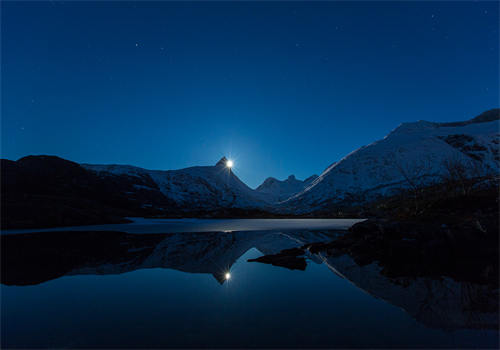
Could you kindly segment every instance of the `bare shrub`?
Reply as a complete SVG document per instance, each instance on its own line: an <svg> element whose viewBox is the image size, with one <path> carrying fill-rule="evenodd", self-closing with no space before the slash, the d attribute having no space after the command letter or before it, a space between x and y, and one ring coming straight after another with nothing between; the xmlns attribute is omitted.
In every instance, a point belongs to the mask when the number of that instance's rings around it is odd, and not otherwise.
<svg viewBox="0 0 500 350"><path fill-rule="evenodd" d="M400 189L402 192L409 191L412 197L414 214L417 215L424 209L421 204L423 192L425 188L433 184L435 176L432 173L433 168L431 159L427 156L411 162L405 161L394 155L391 160L391 163L403 180L404 187Z"/></svg>
<svg viewBox="0 0 500 350"><path fill-rule="evenodd" d="M444 171L442 177L442 181L448 190L450 194L457 194L465 196L470 195L474 188L482 184L488 185L488 183L492 183L498 175L487 168L480 162L472 159L453 157L443 161L443 165Z"/></svg>

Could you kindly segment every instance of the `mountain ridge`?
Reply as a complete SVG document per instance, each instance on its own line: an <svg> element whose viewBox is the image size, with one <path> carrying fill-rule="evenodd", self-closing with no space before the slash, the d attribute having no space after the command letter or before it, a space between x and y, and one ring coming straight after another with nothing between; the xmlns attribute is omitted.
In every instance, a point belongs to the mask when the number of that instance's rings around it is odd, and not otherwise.
<svg viewBox="0 0 500 350"><path fill-rule="evenodd" d="M2 216L2 227L31 227L53 225L91 224L122 221L128 216L168 217L253 215L262 217L268 215L311 215L339 205L355 205L393 194L400 189L411 187L411 181L424 185L440 179L446 171L446 162L460 162L477 175L492 174L498 176L500 160L500 136L499 127L500 109L492 109L464 122L440 123L421 121L400 124L382 139L356 149L328 167L319 176L313 175L302 181L291 175L283 181L270 177L255 189L249 188L226 164L227 158L223 157L213 166L196 166L175 170L150 170L130 165L79 164L54 156L27 156L15 161L1 159L2 183L2 205L6 214Z"/></svg>
<svg viewBox="0 0 500 350"><path fill-rule="evenodd" d="M288 178L284 180L279 180L273 177L269 177L260 185L255 189L256 191L267 195L270 201L274 203L278 203L289 198L293 195L299 192L308 186L319 176L313 175L302 181L297 179L294 174L288 176Z"/></svg>
<svg viewBox="0 0 500 350"><path fill-rule="evenodd" d="M102 176L108 176L108 174L125 175L140 177L147 176L151 178L163 195L176 203L180 208L199 209L214 209L227 207L250 208L260 208L268 205L263 195L253 190L240 180L234 172L226 166L227 157L223 157L213 166L196 166L175 170L151 170L128 166L81 164L86 169L92 171Z"/></svg>
<svg viewBox="0 0 500 350"><path fill-rule="evenodd" d="M303 213L320 209L326 204L345 201L357 202L371 200L379 196L389 195L397 188L404 187L404 183L409 181L408 176L420 177L419 182L424 185L423 177L435 180L442 176L445 170L444 162L451 160L479 168L482 173L498 173L500 160L498 146L500 137L498 120L500 116L500 109L486 111L486 117L479 116L463 123L444 124L422 121L401 124L382 139L353 151L338 161L330 165L311 185L282 203L281 208L285 212Z"/></svg>

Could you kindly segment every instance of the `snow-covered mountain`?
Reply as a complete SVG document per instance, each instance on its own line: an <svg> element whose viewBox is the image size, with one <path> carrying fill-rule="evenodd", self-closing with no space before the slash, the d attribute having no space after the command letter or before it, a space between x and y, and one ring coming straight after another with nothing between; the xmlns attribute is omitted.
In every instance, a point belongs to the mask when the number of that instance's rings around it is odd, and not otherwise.
<svg viewBox="0 0 500 350"><path fill-rule="evenodd" d="M223 158L213 166L198 166L175 170L149 170L127 165L103 165L79 164L53 156L28 156L15 161L1 159L2 183L3 205L9 215L2 215L2 226L7 227L39 227L120 222L127 216L209 216L260 215L264 212L284 214L307 214L368 201L384 195L390 195L399 189L411 186L411 182L421 185L440 179L446 171L446 163L461 164L473 176L489 173L498 176L500 157L499 109L494 109L468 121L449 123L439 123L424 121L401 124L383 139L358 149L327 168L319 177L312 176L301 182L292 175L285 181L269 178L255 190L242 182L226 164L227 158Z"/></svg>
<svg viewBox="0 0 500 350"><path fill-rule="evenodd" d="M116 175L140 179L142 184L136 186L138 190L160 191L165 197L174 202L181 208L192 211L199 210L216 210L222 208L264 208L268 206L267 196L252 189L242 182L226 164L227 160L224 156L215 166L198 166L177 170L149 170L127 165L103 165L81 164L85 169L93 171L104 177Z"/></svg>
<svg viewBox="0 0 500 350"><path fill-rule="evenodd" d="M322 208L328 204L344 202L360 202L382 195L391 194L394 189L409 187L408 180L424 184L437 179L446 171L446 163L464 164L468 170L481 174L499 174L499 121L500 109L495 109L486 112L475 118L465 122L447 123L439 123L424 121L402 124L392 131L383 139L356 150L330 166L309 186L280 205L282 211L297 213L310 212Z"/></svg>
<svg viewBox="0 0 500 350"><path fill-rule="evenodd" d="M96 172L101 176L123 175L140 180L140 184L136 186L138 190L158 191L169 200L188 211L207 210L216 210L223 208L259 209L284 213L299 214L311 212L336 203L358 203L385 195L389 195L398 189L408 187L410 181L424 184L440 178L446 170L445 162L459 163L478 173L499 173L499 108L485 112L477 117L467 121L450 123L441 123L422 121L401 124L382 139L352 152L339 161L332 164L319 177L314 175L301 182L292 175L283 181L270 177L254 190L243 183L226 165L227 158L223 157L215 166L201 166L169 171L150 170L124 165L99 165L81 164L84 168Z"/></svg>
<svg viewBox="0 0 500 350"><path fill-rule="evenodd" d="M294 175L290 175L286 180L280 181L275 178L271 177L267 178L261 185L256 188L256 191L260 193L265 194L268 200L269 201L274 203L278 202L283 201L300 192L312 184L313 181L319 176L313 175L303 181L296 179Z"/></svg>
<svg viewBox="0 0 500 350"><path fill-rule="evenodd" d="M223 157L213 166L198 166L175 170L150 170L128 165L104 165L80 164L86 169L96 173L101 177L118 176L125 176L129 179L141 181L135 186L137 190L160 191L167 199L176 203L179 207L188 210L216 210L222 208L263 209L271 211L273 204L287 199L303 190L316 179L317 175L312 176L303 181L296 179L294 175L290 175L287 180L281 181L271 177L267 179L255 190L251 189L238 178L231 169L226 166L227 158Z"/></svg>

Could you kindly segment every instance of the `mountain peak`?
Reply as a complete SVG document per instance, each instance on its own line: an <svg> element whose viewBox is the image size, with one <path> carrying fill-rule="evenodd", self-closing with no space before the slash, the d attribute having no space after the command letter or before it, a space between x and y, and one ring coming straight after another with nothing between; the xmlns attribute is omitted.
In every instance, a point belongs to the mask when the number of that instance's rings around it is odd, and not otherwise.
<svg viewBox="0 0 500 350"><path fill-rule="evenodd" d="M228 160L224 155L216 164L215 166L223 166L225 167Z"/></svg>
<svg viewBox="0 0 500 350"><path fill-rule="evenodd" d="M499 120L500 120L500 109L498 108L493 108L495 109L488 110L473 118L465 121L455 122L439 123L439 126L449 127L464 126L471 124L483 123L488 122Z"/></svg>
<svg viewBox="0 0 500 350"><path fill-rule="evenodd" d="M271 177L269 177L265 179L264 183L268 184L271 183L279 181L280 180L275 179L277 178Z"/></svg>
<svg viewBox="0 0 500 350"><path fill-rule="evenodd" d="M272 202L276 202L285 200L298 193L305 189L312 181L318 177L315 175L309 177L307 181L302 181L298 179L293 174L288 176L288 178L282 181L272 177L267 178L261 185L256 188L256 191L261 193L267 196L268 200Z"/></svg>

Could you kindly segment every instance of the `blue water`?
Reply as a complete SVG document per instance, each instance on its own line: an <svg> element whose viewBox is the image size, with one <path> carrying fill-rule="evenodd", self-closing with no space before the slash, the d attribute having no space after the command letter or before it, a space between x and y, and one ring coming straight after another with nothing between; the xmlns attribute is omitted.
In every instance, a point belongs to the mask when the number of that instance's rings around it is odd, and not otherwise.
<svg viewBox="0 0 500 350"><path fill-rule="evenodd" d="M131 347L397 347L498 347L498 332L494 330L469 329L447 330L430 328L417 321L403 309L369 294L347 279L341 277L320 261L310 258L305 271L293 270L246 260L264 255L257 249L251 246L227 270L232 276L221 284L211 273L196 273L179 271L199 268L188 267L183 256L177 268L142 268L123 273L100 272L107 274L96 275L97 270L80 271L74 275L66 275L34 285L20 286L2 286L1 313L2 347L43 348L51 347L118 348ZM253 234L275 237L268 232ZM195 253L193 259L201 258Z"/></svg>

